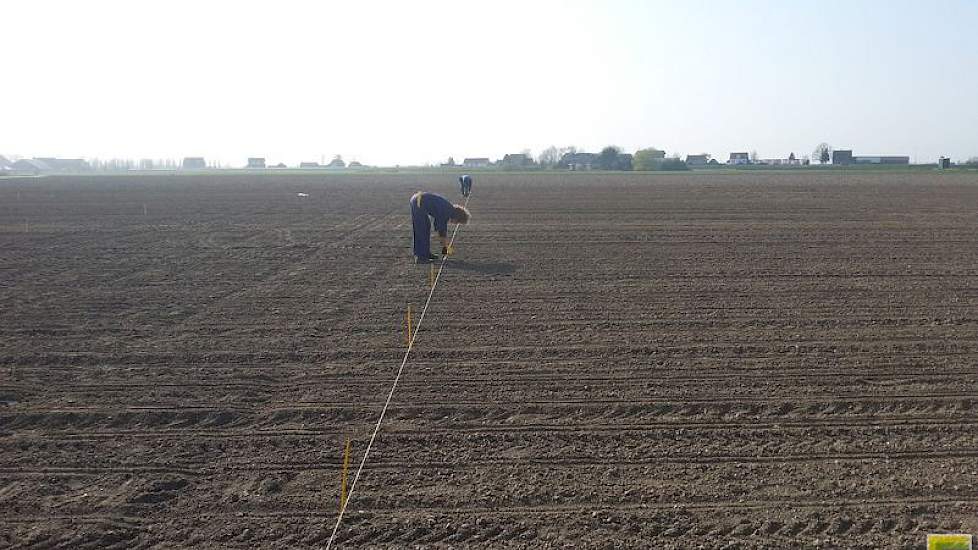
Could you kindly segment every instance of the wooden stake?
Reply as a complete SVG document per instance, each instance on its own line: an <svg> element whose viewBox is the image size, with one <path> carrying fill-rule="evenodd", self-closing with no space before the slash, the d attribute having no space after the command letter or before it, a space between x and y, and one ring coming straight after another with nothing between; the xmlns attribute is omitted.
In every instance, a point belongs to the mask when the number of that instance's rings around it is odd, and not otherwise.
<svg viewBox="0 0 978 550"><path fill-rule="evenodd" d="M343 511L346 505L347 497L347 485L351 446L351 442L348 437L346 440L344 455L341 483L341 495L339 508L341 513Z"/></svg>
<svg viewBox="0 0 978 550"><path fill-rule="evenodd" d="M409 303L408 306L406 316L406 345L410 345L412 338L412 311L411 306Z"/></svg>

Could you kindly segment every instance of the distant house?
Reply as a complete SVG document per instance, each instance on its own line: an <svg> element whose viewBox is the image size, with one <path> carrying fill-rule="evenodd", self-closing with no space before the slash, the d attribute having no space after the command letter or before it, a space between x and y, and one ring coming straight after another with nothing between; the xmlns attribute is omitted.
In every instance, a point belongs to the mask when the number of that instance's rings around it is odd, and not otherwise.
<svg viewBox="0 0 978 550"><path fill-rule="evenodd" d="M299 168L304 169L312 169L319 168L322 166L317 162L300 162Z"/></svg>
<svg viewBox="0 0 978 550"><path fill-rule="evenodd" d="M463 161L462 166L466 168L485 168L490 166L490 160L487 158L483 158L480 157L476 158L465 158Z"/></svg>
<svg viewBox="0 0 978 550"><path fill-rule="evenodd" d="M282 169L287 168L287 165L281 162L277 164L276 164L270 167L273 168L278 169Z"/></svg>
<svg viewBox="0 0 978 550"><path fill-rule="evenodd" d="M745 152L732 152L727 163L731 165L745 165L750 164L750 158L749 153Z"/></svg>
<svg viewBox="0 0 978 550"><path fill-rule="evenodd" d="M265 158L257 157L248 158L246 168L253 169L265 169L266 167Z"/></svg>
<svg viewBox="0 0 978 550"><path fill-rule="evenodd" d="M594 168L596 164L597 154L581 152L575 153L567 153L563 155L558 163L559 167L571 170L590 170Z"/></svg>
<svg viewBox="0 0 978 550"><path fill-rule="evenodd" d="M691 167L698 166L705 166L709 164L710 158L710 154L699 154L695 155L687 155L686 160L686 164Z"/></svg>
<svg viewBox="0 0 978 550"><path fill-rule="evenodd" d="M347 166L349 168L361 168L364 166L358 161L355 160L350 162Z"/></svg>
<svg viewBox="0 0 978 550"><path fill-rule="evenodd" d="M498 164L505 168L522 168L532 166L534 162L532 158L528 155L523 153L517 154L506 154L502 160Z"/></svg>
<svg viewBox="0 0 978 550"><path fill-rule="evenodd" d="M328 168L345 168L346 164L341 157L337 154L327 165Z"/></svg>
<svg viewBox="0 0 978 550"><path fill-rule="evenodd" d="M184 169L205 169L207 166L204 157L185 157L182 161L181 167Z"/></svg>

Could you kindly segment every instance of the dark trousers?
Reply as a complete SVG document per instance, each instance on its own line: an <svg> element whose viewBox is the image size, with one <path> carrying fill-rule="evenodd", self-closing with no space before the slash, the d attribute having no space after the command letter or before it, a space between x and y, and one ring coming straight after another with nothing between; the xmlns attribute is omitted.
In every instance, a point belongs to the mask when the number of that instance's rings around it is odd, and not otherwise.
<svg viewBox="0 0 978 550"><path fill-rule="evenodd" d="M420 193L411 196L411 212L413 228L413 250L414 256L427 260L431 256L430 241L431 226L428 214L419 207L418 201Z"/></svg>

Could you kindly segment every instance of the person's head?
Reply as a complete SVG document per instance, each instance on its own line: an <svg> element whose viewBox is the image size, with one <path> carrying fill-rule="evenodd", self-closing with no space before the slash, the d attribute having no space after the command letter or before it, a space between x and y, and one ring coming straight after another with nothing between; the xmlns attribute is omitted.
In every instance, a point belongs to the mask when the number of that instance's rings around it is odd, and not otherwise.
<svg viewBox="0 0 978 550"><path fill-rule="evenodd" d="M461 205L455 204L453 206L453 211L451 216L450 221L457 224L467 224L471 218L471 215L467 208Z"/></svg>

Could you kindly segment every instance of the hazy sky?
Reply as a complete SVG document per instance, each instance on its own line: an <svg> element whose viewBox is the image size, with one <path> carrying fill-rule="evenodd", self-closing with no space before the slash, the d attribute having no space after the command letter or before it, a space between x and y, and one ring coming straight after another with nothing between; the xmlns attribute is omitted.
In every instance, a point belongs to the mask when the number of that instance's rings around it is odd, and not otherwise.
<svg viewBox="0 0 978 550"><path fill-rule="evenodd" d="M978 1L769 1L711 2L593 1L294 1L6 0L0 8L0 155L165 158L201 155L239 165L250 155L291 164L338 154L370 164L416 164L531 150L570 145L592 151L613 143L628 151L653 145L680 154L707 152L725 160L729 151L756 151L764 158L809 154L820 141L863 154L907 154L926 162L946 153L956 159L978 154Z"/></svg>

